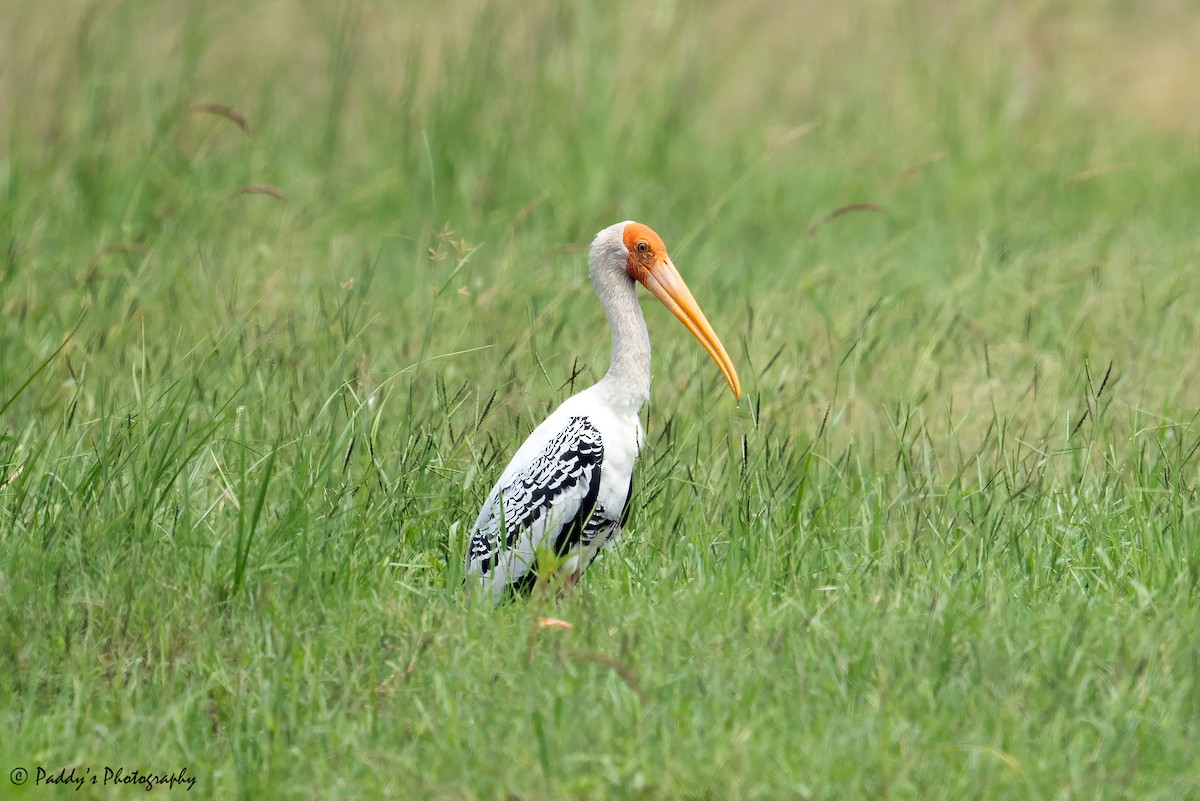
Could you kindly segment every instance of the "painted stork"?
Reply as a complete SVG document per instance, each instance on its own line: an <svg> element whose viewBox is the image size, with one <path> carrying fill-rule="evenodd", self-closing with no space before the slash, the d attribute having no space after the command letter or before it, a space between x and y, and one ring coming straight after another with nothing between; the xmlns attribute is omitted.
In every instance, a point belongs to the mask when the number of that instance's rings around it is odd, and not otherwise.
<svg viewBox="0 0 1200 801"><path fill-rule="evenodd" d="M493 487L473 526L465 561L466 584L478 584L497 601L511 593L527 592L537 581L540 550L558 556L559 570L571 586L604 547L618 539L628 514L634 465L644 437L639 413L650 392L650 345L645 321L634 291L639 281L675 315L702 344L722 372L736 399L742 395L739 377L727 353L669 257L661 238L646 225L627 220L601 230L590 245L589 273L612 331L611 367L599 382L567 399L525 440Z"/></svg>

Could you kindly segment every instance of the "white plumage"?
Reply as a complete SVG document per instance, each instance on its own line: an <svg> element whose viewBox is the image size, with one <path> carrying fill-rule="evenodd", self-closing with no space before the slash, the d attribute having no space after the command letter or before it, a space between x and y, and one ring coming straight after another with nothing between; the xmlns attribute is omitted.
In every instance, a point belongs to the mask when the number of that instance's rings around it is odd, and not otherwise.
<svg viewBox="0 0 1200 801"><path fill-rule="evenodd" d="M638 414L650 391L650 347L644 319L636 298L634 282L641 282L690 329L716 361L737 398L741 395L739 380L727 354L674 267L660 238L648 227L627 220L599 231L589 251L589 272L612 331L613 348L611 368L597 384L567 399L526 439L492 489L472 529L464 566L468 584L477 583L497 600L510 591L527 591L536 581L540 550L562 558L560 570L572 584L605 546L618 539L628 511L634 466L644 436Z"/></svg>

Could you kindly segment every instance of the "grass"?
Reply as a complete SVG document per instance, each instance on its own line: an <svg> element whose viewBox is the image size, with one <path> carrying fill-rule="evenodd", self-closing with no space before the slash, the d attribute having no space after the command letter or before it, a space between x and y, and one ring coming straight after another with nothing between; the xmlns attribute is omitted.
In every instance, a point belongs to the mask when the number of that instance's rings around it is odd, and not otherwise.
<svg viewBox="0 0 1200 801"><path fill-rule="evenodd" d="M1191 85L1197 22L1184 3L977 4L969 10L932 2L673 5L477 2L262 3L8 3L0 101L0 539L0 769L189 771L195 796L215 798L804 798L1175 799L1200 797L1200 457L1199 119ZM598 228L629 217L654 225L735 359L749 395L736 409L716 369L668 314L647 304L657 370L629 532L568 598L482 607L459 594L466 530L503 463L541 416L608 366L603 318L586 280L584 247ZM0 779L0 797L43 798L65 791ZM535 628L546 613L572 621L571 631ZM124 798L139 788L96 786L93 797Z"/></svg>

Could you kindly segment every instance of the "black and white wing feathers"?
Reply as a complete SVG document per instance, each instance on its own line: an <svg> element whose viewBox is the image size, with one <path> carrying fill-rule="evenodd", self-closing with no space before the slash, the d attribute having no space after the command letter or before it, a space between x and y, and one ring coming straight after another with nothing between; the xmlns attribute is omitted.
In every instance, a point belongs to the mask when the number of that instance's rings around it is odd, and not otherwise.
<svg viewBox="0 0 1200 801"><path fill-rule="evenodd" d="M506 474L493 490L475 522L468 547L465 569L467 576L487 577L494 589L530 587L535 577L537 551L545 548L563 556L579 545L586 535L599 492L604 449L600 432L586 417L574 416L530 461L510 476Z"/></svg>

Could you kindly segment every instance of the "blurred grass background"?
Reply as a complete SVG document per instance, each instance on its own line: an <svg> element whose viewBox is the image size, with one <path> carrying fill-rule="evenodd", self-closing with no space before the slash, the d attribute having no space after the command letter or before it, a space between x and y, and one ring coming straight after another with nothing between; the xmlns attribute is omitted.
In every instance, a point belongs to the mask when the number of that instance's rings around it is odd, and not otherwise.
<svg viewBox="0 0 1200 801"><path fill-rule="evenodd" d="M1199 402L1200 15L1189 2L580 3L552 2L18 2L0 9L0 246L0 597L9 633L0 642L3 765L189 767L206 797L798 797L1181 798L1198 796L1197 494ZM668 314L649 307L656 377L630 535L555 612L578 628L533 638L529 619L551 601L476 611L456 593L465 529L509 454L545 412L606 369L607 331L586 277L585 246L598 228L631 217L658 230L738 365L749 396L735 411L717 372Z"/></svg>

